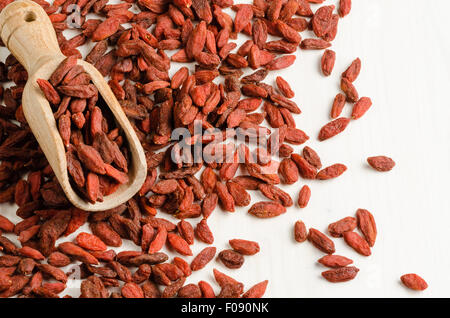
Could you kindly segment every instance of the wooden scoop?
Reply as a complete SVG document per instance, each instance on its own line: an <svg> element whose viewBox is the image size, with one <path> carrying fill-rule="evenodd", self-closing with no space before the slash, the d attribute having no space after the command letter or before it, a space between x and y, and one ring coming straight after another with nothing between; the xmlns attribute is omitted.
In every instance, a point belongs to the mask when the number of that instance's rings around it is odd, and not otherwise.
<svg viewBox="0 0 450 318"><path fill-rule="evenodd" d="M116 207L128 200L140 189L146 177L147 169L145 154L135 132L110 88L102 76L94 66L80 59L77 64L83 66L85 70L91 77L94 84L114 115L118 126L122 129L127 139L131 160L128 174L129 182L120 186L113 194L104 197L104 201L92 204L77 195L70 183L67 169L66 152L58 130L56 121L49 103L35 81L40 78L48 79L53 72L66 57L60 51L54 29L45 11L35 2L27 0L20 0L11 3L0 12L0 28L2 41L28 72L28 81L23 91L22 104L24 114L31 129L53 170L67 197L74 206L86 211L101 211Z"/></svg>

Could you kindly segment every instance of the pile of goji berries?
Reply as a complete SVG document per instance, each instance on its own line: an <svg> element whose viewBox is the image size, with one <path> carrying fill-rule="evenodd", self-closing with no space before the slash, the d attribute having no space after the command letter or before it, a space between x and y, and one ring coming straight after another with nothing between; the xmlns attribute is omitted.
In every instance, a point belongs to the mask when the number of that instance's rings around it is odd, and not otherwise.
<svg viewBox="0 0 450 318"><path fill-rule="evenodd" d="M268 280L249 288L214 268L214 277L221 290L217 296L210 284L205 281L185 285L186 278L194 271L203 269L216 255L216 247L206 247L188 263L182 258L193 254L190 247L197 240L213 245L214 236L206 221L218 204L222 210L233 212L236 206L248 206L251 202L249 191L260 191L268 200L254 203L247 212L259 218L277 217L294 204L290 195L279 187L278 183L293 184L301 178L325 180L338 177L348 168L339 163L323 168L318 154L308 146L297 154L292 146L305 143L310 137L295 126L294 115L302 113L293 99L294 91L282 77L276 77L276 88L263 82L269 72L289 67L294 63L296 50L323 50L329 48L336 35L339 20L350 12L351 0L340 0L338 6L322 4L326 0L254 0L252 4L234 4L232 0L126 0L112 5L106 0L36 0L48 14L54 26L62 52L71 60L82 57L77 48L85 44L94 43L86 59L104 75L135 130L146 152L148 174L144 184L135 197L113 209L89 214L70 205L28 126L21 107L21 95L27 79L26 71L11 54L0 66L0 82L13 82L12 86L1 90L5 106L0 108L0 203L13 202L18 206L16 213L22 220L17 225L0 215L0 297L67 297L64 292L73 272L65 273L61 268L75 263L80 265L81 297L262 297L266 289ZM110 148L96 151L104 164L115 163L108 173L83 157L82 140L94 141L98 133L127 159L126 143L118 131L101 121L93 120L96 102L84 87L76 92L45 79L40 83L55 108L63 143L77 146L69 151L82 167L70 176L82 190L81 174L87 181L87 198L94 202L109 192L112 181L118 182L118 172L125 173L127 166L111 157ZM338 116L347 102L353 104L352 119L359 119L372 106L369 97L359 97L354 84L362 65L357 58L342 75L341 86L343 93L336 96L331 112L333 120L320 130L318 140L326 140L342 132L352 120ZM332 283L353 279L358 271L349 258L336 255L333 241L323 233L300 222L295 223L295 238L299 243L308 240L326 254L318 262L332 268L321 274ZM377 234L374 218L369 211L360 208L355 215L330 224L328 231L332 237L341 237L360 254L369 256ZM229 243L231 248L220 252L217 257L226 267L234 269L242 266L245 257L259 252L259 243L233 238ZM190 133L189 144L207 148L222 160L202 161L181 160L190 154L174 158L181 143L170 136L178 128L186 128ZM244 144L231 149L210 132L218 128L223 139L235 137L226 128L238 128L250 137L265 141L264 146L252 151ZM391 158L381 156L368 158L368 163L378 171L388 171L395 165ZM324 76L332 73L336 54L329 49L324 52L321 63ZM416 274L407 274L401 280L412 289L426 289L426 283ZM299 192L298 205L306 208L311 195L310 187L304 186ZM78 232L73 242L56 242L60 238L74 233L87 222L92 233ZM116 253L111 247L121 247L124 239L136 244L136 249ZM67 100L67 96L84 99L62 109L58 99ZM181 67L170 77L171 62L188 63L194 68ZM165 245L180 255L169 261L169 256L160 251ZM62 33L70 27L80 33L68 40ZM77 70L62 75L61 82L67 83L76 75ZM300 32L311 29L317 37L302 39ZM239 35L249 38L239 47L233 42ZM0 0L0 9L14 1ZM196 134L195 123L200 123L201 132ZM91 85L87 79L81 79L81 85ZM244 174L236 175L239 167L243 167ZM67 125L74 128L68 134ZM362 234L354 232L357 226Z"/></svg>
<svg viewBox="0 0 450 318"><path fill-rule="evenodd" d="M44 79L38 79L37 83L51 105L55 108L54 117L58 122L58 130L65 146L68 172L71 178L73 188L83 197L90 202L103 201L103 197L115 192L120 184L128 183L128 161L124 154L127 150L124 144L124 137L116 126L110 110L92 82L90 75L86 73L82 66L77 65L77 56L73 55L66 58L51 75L48 81Z"/></svg>

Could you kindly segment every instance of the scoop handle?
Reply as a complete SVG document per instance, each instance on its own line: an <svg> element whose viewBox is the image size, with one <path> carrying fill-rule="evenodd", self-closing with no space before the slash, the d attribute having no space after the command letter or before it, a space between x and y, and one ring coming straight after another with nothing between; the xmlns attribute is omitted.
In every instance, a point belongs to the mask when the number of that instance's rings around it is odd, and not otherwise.
<svg viewBox="0 0 450 318"><path fill-rule="evenodd" d="M29 74L33 74L42 65L50 59L62 56L54 29L48 16L42 7L33 1L25 0L19 0L11 3L4 8L0 14L0 35L3 42L10 51L25 68Z"/></svg>

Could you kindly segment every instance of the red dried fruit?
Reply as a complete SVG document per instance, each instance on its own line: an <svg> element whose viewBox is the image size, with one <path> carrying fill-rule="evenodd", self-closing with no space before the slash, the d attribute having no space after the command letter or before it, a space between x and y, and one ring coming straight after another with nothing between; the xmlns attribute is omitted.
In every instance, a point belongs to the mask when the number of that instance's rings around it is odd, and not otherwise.
<svg viewBox="0 0 450 318"><path fill-rule="evenodd" d="M209 193L204 199L202 205L202 213L204 218L206 219L209 217L216 207L218 202L218 197L216 193Z"/></svg>
<svg viewBox="0 0 450 318"><path fill-rule="evenodd" d="M302 144L308 140L310 138L301 130L296 128L288 127L287 127L285 135L285 142L297 145Z"/></svg>
<svg viewBox="0 0 450 318"><path fill-rule="evenodd" d="M322 73L326 76L330 76L334 67L335 62L336 58L336 53L332 50L325 50L321 60L321 65Z"/></svg>
<svg viewBox="0 0 450 318"><path fill-rule="evenodd" d="M281 161L278 171L279 175L281 176L284 183L289 184L293 184L298 181L299 176L299 172L297 166L294 162L294 161L288 158L286 158Z"/></svg>
<svg viewBox="0 0 450 318"><path fill-rule="evenodd" d="M276 26L277 29L281 36L287 41L291 43L299 44L301 41L301 37L296 30L291 27L287 24L280 20L279 20L275 22Z"/></svg>
<svg viewBox="0 0 450 318"><path fill-rule="evenodd" d="M353 263L353 261L343 256L337 255L326 255L318 260L318 262L327 267L336 268L344 267Z"/></svg>
<svg viewBox="0 0 450 318"><path fill-rule="evenodd" d="M86 179L86 189L87 197L89 201L94 202L96 201L100 193L100 191L99 178L97 174L89 172Z"/></svg>
<svg viewBox="0 0 450 318"><path fill-rule="evenodd" d="M192 255L192 252L189 246L189 245L184 239L177 235L172 233L168 233L167 237L168 241L172 248L182 255L186 255L188 256Z"/></svg>
<svg viewBox="0 0 450 318"><path fill-rule="evenodd" d="M316 168L319 169L322 167L321 159L320 158L316 151L315 151L311 148L307 146L306 145L303 149L302 154L304 159L310 164Z"/></svg>
<svg viewBox="0 0 450 318"><path fill-rule="evenodd" d="M317 173L316 178L317 179L322 180L326 180L338 177L339 176L344 173L347 169L346 165L340 164L335 164L326 168L325 168Z"/></svg>
<svg viewBox="0 0 450 318"><path fill-rule="evenodd" d="M203 299L204 298L215 298L215 294L210 284L204 281L199 281L198 284L202 294Z"/></svg>
<svg viewBox="0 0 450 318"><path fill-rule="evenodd" d="M20 254L23 256L31 258L35 260L43 260L45 259L44 255L43 255L37 250L28 246L24 246L18 250L19 254Z"/></svg>
<svg viewBox="0 0 450 318"><path fill-rule="evenodd" d="M265 68L268 70L278 70L286 68L290 66L295 62L296 56L294 55L288 55L277 58L266 65L265 64Z"/></svg>
<svg viewBox="0 0 450 318"><path fill-rule="evenodd" d="M242 295L242 298L259 298L263 297L266 290L268 284L268 280L266 280L264 281L259 283L253 286L246 292Z"/></svg>
<svg viewBox="0 0 450 318"><path fill-rule="evenodd" d="M220 292L217 298L239 298L243 290L242 291L243 287L241 285L237 284L227 284L222 287Z"/></svg>
<svg viewBox="0 0 450 318"><path fill-rule="evenodd" d="M198 286L194 284L188 284L179 289L178 294L177 296L181 298L200 298L202 297L202 293L199 287L200 286Z"/></svg>
<svg viewBox="0 0 450 318"><path fill-rule="evenodd" d="M313 16L313 13L310 7L310 6L309 2L313 2L312 1L304 0L298 0L299 7L296 13L301 16L309 17Z"/></svg>
<svg viewBox="0 0 450 318"><path fill-rule="evenodd" d="M185 260L179 257L174 257L172 263L176 266L183 272L186 277L191 275L192 273L190 266Z"/></svg>
<svg viewBox="0 0 450 318"><path fill-rule="evenodd" d="M52 74L49 79L49 82L54 86L56 86L61 83L61 82L66 75L77 63L77 57L73 55L72 55L63 60Z"/></svg>
<svg viewBox="0 0 450 318"><path fill-rule="evenodd" d="M180 234L189 245L193 244L194 242L194 230L191 224L188 222L184 220L181 220L177 225L178 232L180 233Z"/></svg>
<svg viewBox="0 0 450 318"><path fill-rule="evenodd" d="M42 79L37 79L37 83L44 94L46 98L50 103L54 105L58 105L60 103L61 99L59 95L52 85L51 85L49 81Z"/></svg>
<svg viewBox="0 0 450 318"><path fill-rule="evenodd" d="M301 189L299 194L298 203L299 207L301 208L305 208L307 205L311 196L311 192L310 188L306 185L304 185Z"/></svg>
<svg viewBox="0 0 450 318"><path fill-rule="evenodd" d="M260 218L269 218L278 216L286 212L286 208L282 205L281 204L276 202L271 202L263 201L261 202L256 203L249 209L248 213Z"/></svg>
<svg viewBox="0 0 450 318"><path fill-rule="evenodd" d="M325 49L331 46L332 45L328 42L322 39L304 39L301 43L300 45L301 49L308 50L318 50Z"/></svg>
<svg viewBox="0 0 450 318"><path fill-rule="evenodd" d="M263 49L266 42L268 36L267 27L266 23L261 20L262 19L258 19L253 23L252 28L252 32L253 42L261 49Z"/></svg>
<svg viewBox="0 0 450 318"><path fill-rule="evenodd" d="M300 221L297 221L294 226L294 237L297 242L301 243L305 241L308 237L308 233L305 225L304 222Z"/></svg>
<svg viewBox="0 0 450 318"><path fill-rule="evenodd" d="M351 82L354 82L358 76L360 72L361 68L361 60L358 58L356 58L346 70L346 71L342 73L342 78L344 78Z"/></svg>
<svg viewBox="0 0 450 318"><path fill-rule="evenodd" d="M60 252L80 261L84 263L91 264L95 265L99 263L96 257L95 257L80 247L70 242L65 242L60 244L59 244L58 248Z"/></svg>
<svg viewBox="0 0 450 318"><path fill-rule="evenodd" d="M22 179L17 182L15 189L14 201L19 207L23 205L31 200L31 195L29 187L29 185L26 181ZM0 230L2 221L0 218Z"/></svg>
<svg viewBox="0 0 450 318"><path fill-rule="evenodd" d="M226 267L233 269L239 268L243 265L244 261L244 257L240 254L232 250L224 250L219 253L218 257Z"/></svg>
<svg viewBox="0 0 450 318"><path fill-rule="evenodd" d="M308 235L308 240L317 248L323 252L329 254L333 254L335 251L335 247L333 241L326 236L326 235L316 229L310 227Z"/></svg>
<svg viewBox="0 0 450 318"><path fill-rule="evenodd" d="M267 184L260 184L258 188L264 196L265 196L269 199L279 203L283 205L284 207L288 207L293 205L293 203L292 199L288 193L273 185Z"/></svg>
<svg viewBox="0 0 450 318"><path fill-rule="evenodd" d="M216 248L214 247L206 247L195 257L191 263L191 267L192 271L196 271L201 269L205 267L214 257L216 252Z"/></svg>
<svg viewBox="0 0 450 318"><path fill-rule="evenodd" d="M106 174L105 165L100 155L93 147L83 144L79 144L77 148L77 153L80 160L86 168L90 170L95 173L102 174Z"/></svg>
<svg viewBox="0 0 450 318"><path fill-rule="evenodd" d="M243 290L243 284L237 281L231 277L221 272L216 269L213 269L213 271L214 277L219 286L223 288L228 285L230 285L237 286L239 295Z"/></svg>
<svg viewBox="0 0 450 318"><path fill-rule="evenodd" d="M235 210L235 203L233 198L229 192L227 188L223 183L218 181L216 184L216 191L220 202L222 207L225 211L232 212L236 211Z"/></svg>
<svg viewBox="0 0 450 318"><path fill-rule="evenodd" d="M322 272L322 276L327 280L334 283L339 282L345 282L354 279L359 271L359 269L353 266L349 266L351 267L343 267L326 271Z"/></svg>
<svg viewBox="0 0 450 318"><path fill-rule="evenodd" d="M329 30L331 26L332 16L333 11L335 7L334 5L329 5L331 6L323 6L318 9L311 20L311 23L313 30L317 37L322 37L326 35Z"/></svg>
<svg viewBox="0 0 450 318"><path fill-rule="evenodd" d="M357 218L358 227L364 236L370 247L374 246L377 234L377 230L375 221L373 216L368 210L362 209L358 209L356 214Z"/></svg>
<svg viewBox="0 0 450 318"><path fill-rule="evenodd" d="M366 97L361 97L355 104L353 107L352 114L352 119L356 120L362 117L372 105L372 102L370 98Z"/></svg>
<svg viewBox="0 0 450 318"><path fill-rule="evenodd" d="M362 238L358 233L354 232L344 232L343 235L345 242L357 252L362 255L367 256L371 255L371 252L370 247L367 242L367 241Z"/></svg>
<svg viewBox="0 0 450 318"><path fill-rule="evenodd" d="M54 252L48 256L48 263L53 266L58 267L63 267L69 265L71 262L70 258L63 254L59 252Z"/></svg>
<svg viewBox="0 0 450 318"><path fill-rule="evenodd" d="M128 282L122 287L121 292L122 296L125 298L144 298L144 293L140 286L137 284L132 282Z"/></svg>
<svg viewBox="0 0 450 318"><path fill-rule="evenodd" d="M321 142L335 136L345 130L350 121L350 119L341 117L330 122L321 128L318 138Z"/></svg>
<svg viewBox="0 0 450 318"><path fill-rule="evenodd" d="M151 254L158 252L165 244L167 237L167 231L165 227L161 226L160 226L157 231L156 235L153 240L150 244L149 248L148 253Z"/></svg>
<svg viewBox="0 0 450 318"><path fill-rule="evenodd" d="M334 99L331 111L331 118L334 119L340 116L340 114L341 114L346 102L346 97L344 94L340 93L338 93Z"/></svg>
<svg viewBox="0 0 450 318"><path fill-rule="evenodd" d="M237 252L244 255L253 255L259 252L260 250L259 244L256 242L246 240L238 239L231 239L233 240L229 240L229 243L232 248Z"/></svg>
<svg viewBox="0 0 450 318"><path fill-rule="evenodd" d="M68 278L67 277L65 273L60 269L48 264L39 264L37 266L40 271L44 273L61 282L66 283Z"/></svg>
<svg viewBox="0 0 450 318"><path fill-rule="evenodd" d="M349 232L353 231L356 227L357 226L357 222L355 218L351 217L346 217L336 222L332 223L328 226L328 231L332 237L341 237L345 232Z"/></svg>
<svg viewBox="0 0 450 318"><path fill-rule="evenodd" d="M351 0L340 0L339 2L339 6L338 10L339 14L340 17L344 17L349 14L351 10L351 6L352 4Z"/></svg>
<svg viewBox="0 0 450 318"><path fill-rule="evenodd" d="M371 157L367 158L367 161L371 167L378 171L382 172L386 172L392 170L395 165L395 163L391 158L384 156L373 156L375 157Z"/></svg>
<svg viewBox="0 0 450 318"><path fill-rule="evenodd" d="M88 218L89 214L88 212L78 209L74 207L74 208L71 209L71 218L66 230L63 236L67 236L73 233L80 227L84 224L85 224Z"/></svg>
<svg viewBox="0 0 450 318"><path fill-rule="evenodd" d="M0 292L2 292L9 289L13 283L11 279L8 275L4 274L0 274Z"/></svg>
<svg viewBox="0 0 450 318"><path fill-rule="evenodd" d="M195 233L196 237L202 241L207 244L213 244L214 240L214 237L207 223L206 219L202 219L197 225L195 229Z"/></svg>
<svg viewBox="0 0 450 318"><path fill-rule="evenodd" d="M54 245L58 237L62 235L65 232L71 217L70 211L66 211L62 210L64 211L59 211L41 226L38 235L39 239L39 250L47 257L52 251L53 253Z"/></svg>
<svg viewBox="0 0 450 318"><path fill-rule="evenodd" d="M283 5L283 1L281 0L274 0L273 2L272 0L268 6L266 14L268 19L271 21L276 21L279 17Z"/></svg>
<svg viewBox="0 0 450 318"><path fill-rule="evenodd" d="M345 94L348 101L353 102L357 102L359 97L359 95L356 89L352 83L346 78L342 78L341 81L341 89Z"/></svg>
<svg viewBox="0 0 450 318"><path fill-rule="evenodd" d="M295 95L294 91L293 91L288 82L281 77L282 76L277 76L276 80L277 86L278 88L285 97L289 98L293 98Z"/></svg>
<svg viewBox="0 0 450 318"><path fill-rule="evenodd" d="M107 248L106 244L99 238L97 236L84 232L82 232L77 235L76 240L77 245L78 245L83 248L90 250L97 251L105 251Z"/></svg>
<svg viewBox="0 0 450 318"><path fill-rule="evenodd" d="M116 17L112 17L108 18L98 25L94 32L93 32L91 37L93 41L100 41L105 39L116 33L119 28L120 24L120 20Z"/></svg>
<svg viewBox="0 0 450 318"><path fill-rule="evenodd" d="M177 189L178 185L177 181L174 179L170 179L168 180L162 180L157 183L152 187L152 191L155 193L160 194L168 194L172 193Z"/></svg>
<svg viewBox="0 0 450 318"><path fill-rule="evenodd" d="M189 58L193 58L194 57L203 50L206 40L206 23L202 20L194 29L192 33L190 35L188 40L186 44L186 53Z"/></svg>
<svg viewBox="0 0 450 318"><path fill-rule="evenodd" d="M418 275L416 274L410 273L412 274L406 274L401 276L401 280L404 285L410 289L414 290L421 291L425 290L428 286L428 285L425 280Z"/></svg>
<svg viewBox="0 0 450 318"><path fill-rule="evenodd" d="M297 166L301 177L305 179L315 179L317 174L317 169L301 156L297 154L293 154L292 153L291 158Z"/></svg>
<svg viewBox="0 0 450 318"><path fill-rule="evenodd" d="M240 206L247 206L251 203L251 198L244 187L237 183L230 181L226 184L228 191L233 198L235 205Z"/></svg>
<svg viewBox="0 0 450 318"><path fill-rule="evenodd" d="M13 232L14 228L14 224L5 217L1 215L0 216L0 230L4 231L5 232Z"/></svg>
<svg viewBox="0 0 450 318"><path fill-rule="evenodd" d="M241 89L242 93L246 96L258 98L260 97L265 98L269 95L265 89L254 84L246 84L241 87Z"/></svg>
<svg viewBox="0 0 450 318"><path fill-rule="evenodd" d="M99 222L97 223L92 223L90 224L90 228L94 235L95 235L100 239L107 245L115 247L118 247L122 245L122 240L118 233L117 233L112 229L108 223L104 222Z"/></svg>
<svg viewBox="0 0 450 318"><path fill-rule="evenodd" d="M92 275L82 282L80 287L81 293L80 298L104 298L108 297L108 291L107 291L103 282L99 277Z"/></svg>

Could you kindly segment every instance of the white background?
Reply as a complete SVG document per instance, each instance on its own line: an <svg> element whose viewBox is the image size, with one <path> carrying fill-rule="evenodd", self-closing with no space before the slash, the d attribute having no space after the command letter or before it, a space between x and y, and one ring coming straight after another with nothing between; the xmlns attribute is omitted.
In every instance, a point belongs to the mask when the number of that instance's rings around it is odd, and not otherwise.
<svg viewBox="0 0 450 318"><path fill-rule="evenodd" d="M214 259L205 269L193 274L187 282L209 281L219 291L213 280L212 269L216 268L242 281L247 288L260 281L269 279L266 297L449 297L450 237L448 233L450 218L449 190L450 164L449 137L450 101L450 45L449 40L450 20L448 16L450 4L447 0L435 0L427 3L417 0L354 0L351 15L339 20L339 31L332 48L337 54L335 69L330 77L324 78L319 71L321 51L298 51L294 67L273 74L281 75L290 82L296 93L295 99L304 113L295 116L297 125L311 137L307 144L319 153L325 166L338 162L348 165L348 171L337 179L329 181L308 181L312 194L309 206L303 210L293 206L283 215L274 219L258 219L247 214L247 208L240 208L234 213L227 213L217 209L208 220L215 237L214 245L219 251L229 247L227 241L233 237L258 241L262 249L258 255L246 257L242 269L230 270ZM327 269L315 262L324 255L307 242L299 244L293 240L293 224L300 219L308 226L326 232L328 224L347 216L354 216L357 208L366 208L374 214L378 229L378 237L370 257L360 256L345 244L342 239L335 239L337 254L352 258L360 271L355 280L346 283L332 284L323 279L319 273ZM339 92L339 76L356 56L362 60L362 71L355 84L361 96L370 96L374 104L364 117L356 121L352 121L344 133L325 142L317 142L319 128L329 121L329 113L334 96ZM385 154L396 160L397 166L389 173L376 172L367 166L366 157ZM414 292L402 287L399 278L403 274L412 272L421 275L430 285L425 292ZM14 221L20 221L15 215L16 207L3 205L0 212ZM286 188L295 201L304 182L300 182ZM197 242L193 247L194 256L207 245ZM348 104L343 114L348 116L352 109ZM79 289L68 290L74 296L78 296ZM268 77L265 82L274 84L273 77ZM2 49L2 61L6 56L6 50ZM132 244L125 243L124 248L132 248ZM254 201L262 196L252 194ZM304 38L310 36L307 32L302 32ZM76 282L69 282L70 286L77 286ZM298 153L303 146L295 147ZM338 2L327 0L325 4Z"/></svg>

